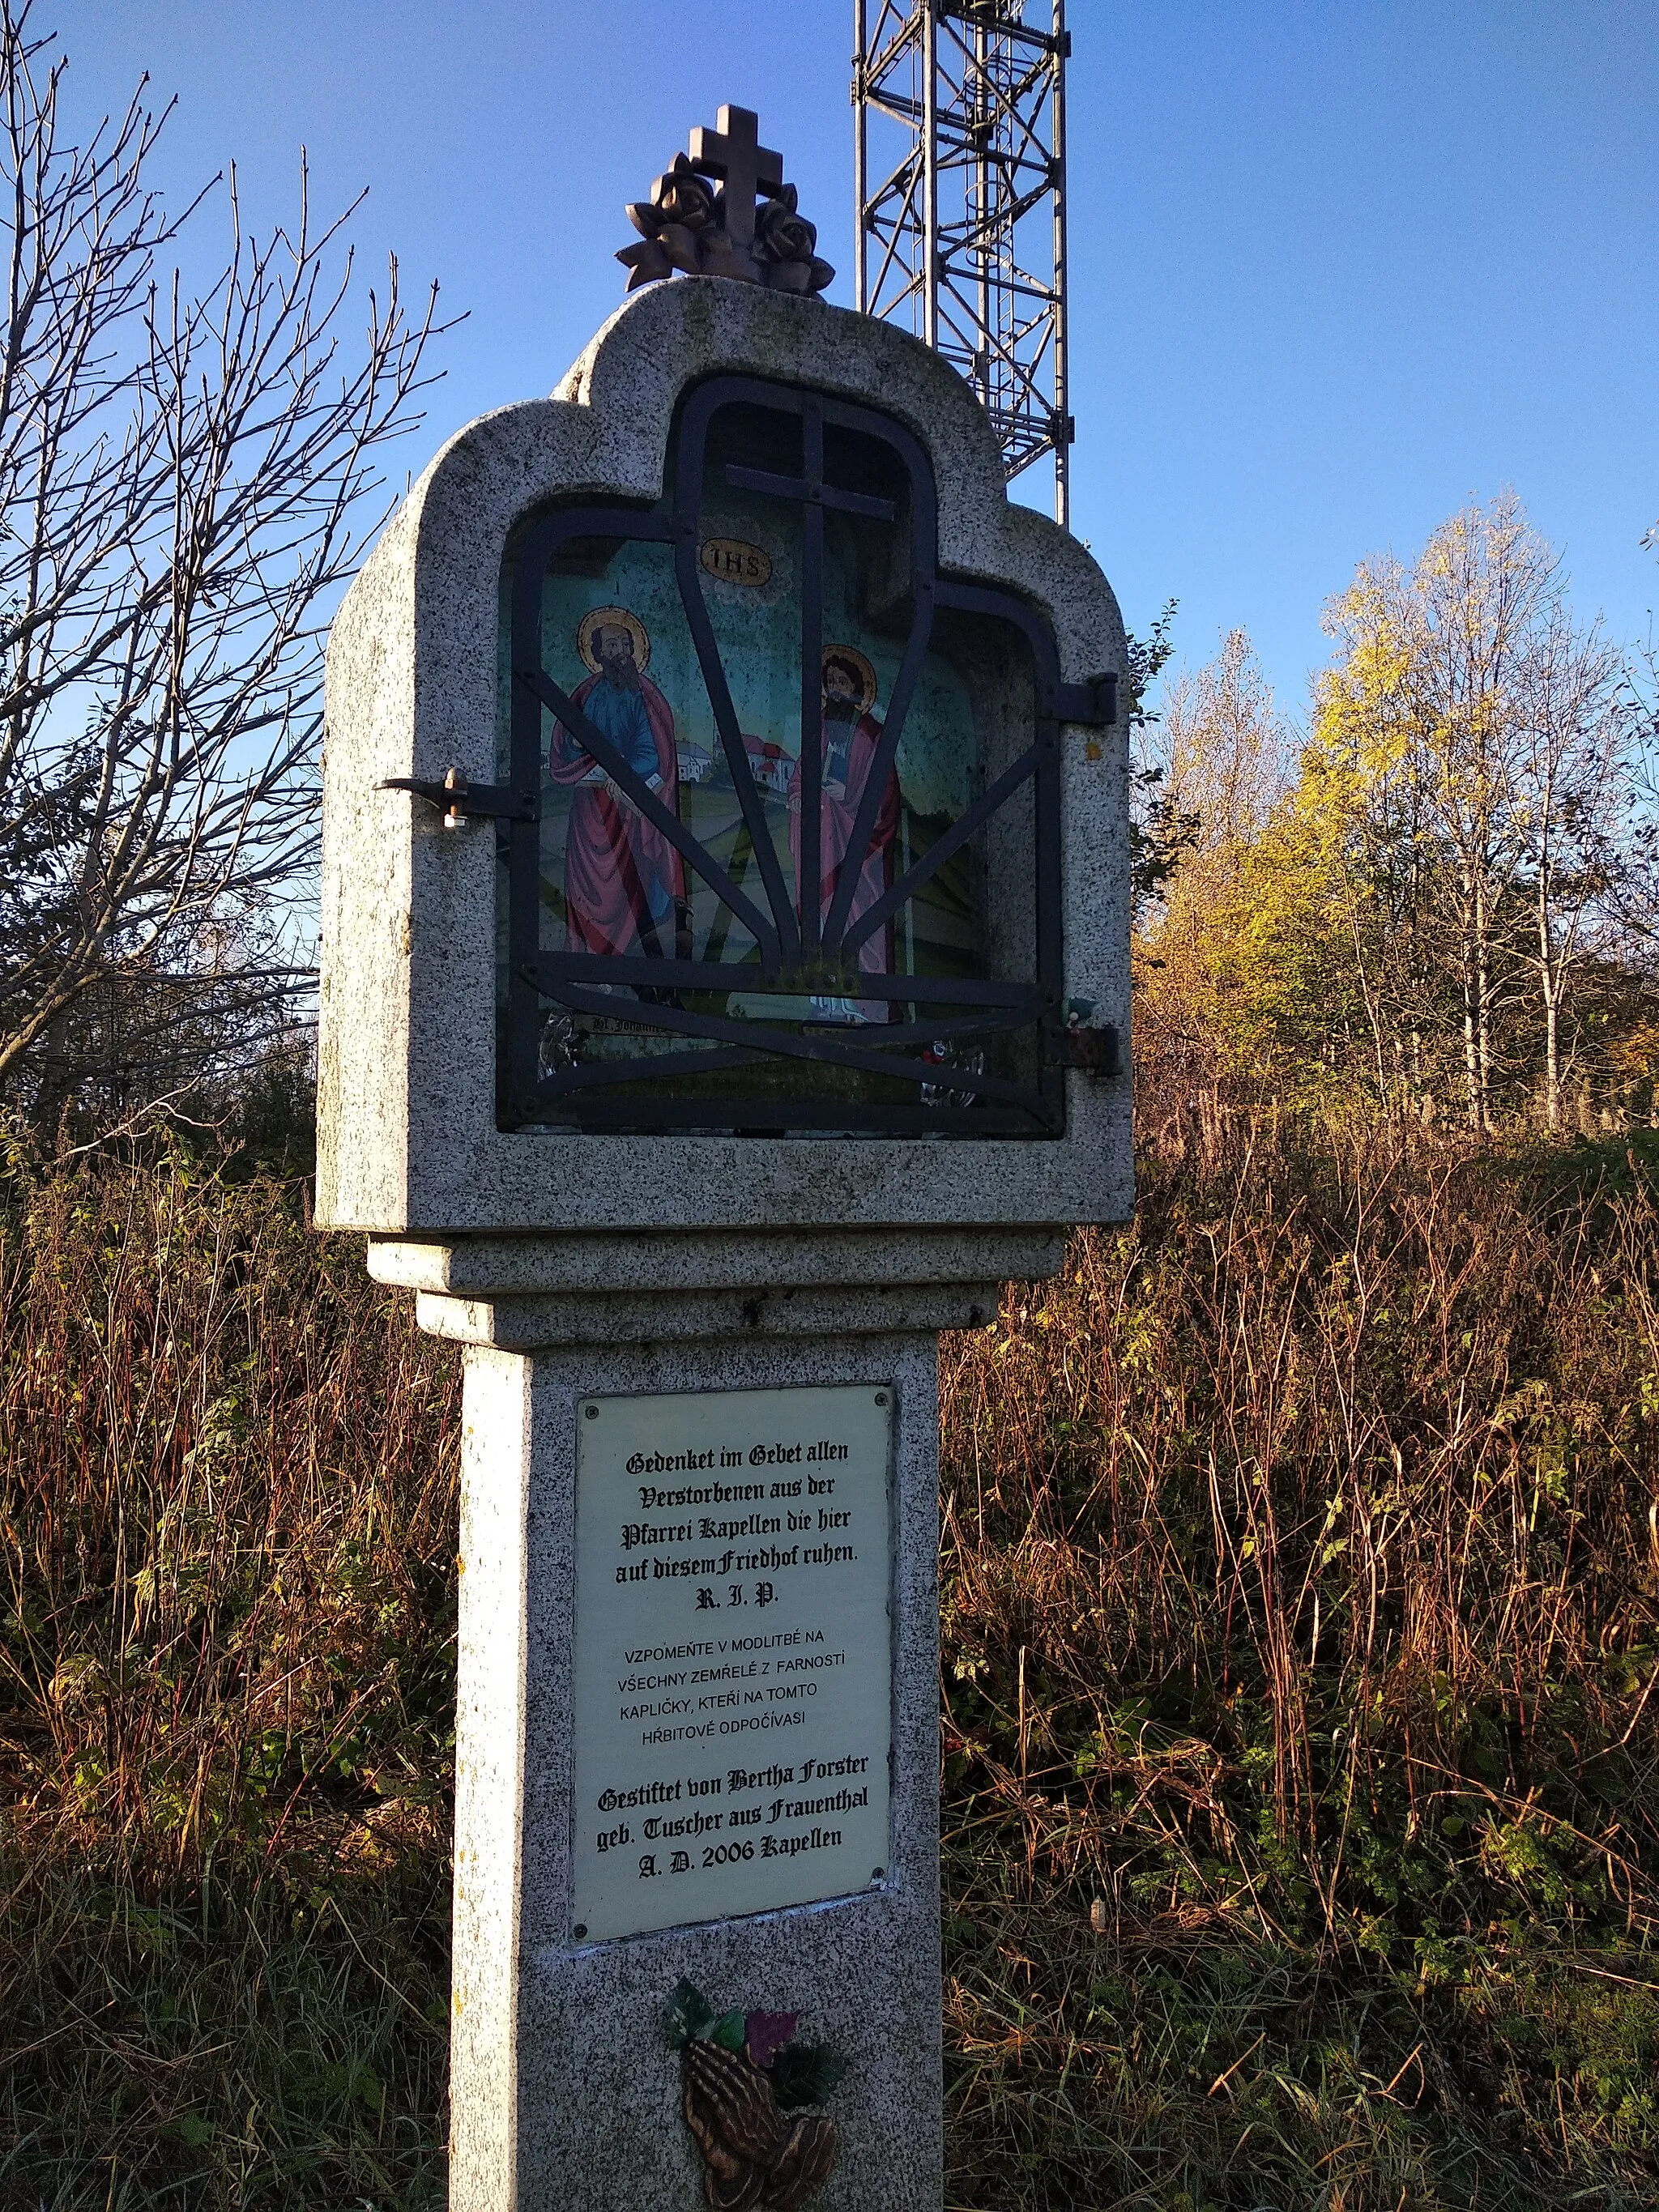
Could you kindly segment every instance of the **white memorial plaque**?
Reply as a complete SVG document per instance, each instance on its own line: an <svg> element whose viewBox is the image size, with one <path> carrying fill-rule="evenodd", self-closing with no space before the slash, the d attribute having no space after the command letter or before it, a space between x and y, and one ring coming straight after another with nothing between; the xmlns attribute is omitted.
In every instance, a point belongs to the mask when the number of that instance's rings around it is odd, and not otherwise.
<svg viewBox="0 0 1659 2212"><path fill-rule="evenodd" d="M873 1385L593 1398L578 1406L574 1674L574 1935L591 1942L846 1896L884 1878L887 1863L890 1711L890 1389Z"/></svg>

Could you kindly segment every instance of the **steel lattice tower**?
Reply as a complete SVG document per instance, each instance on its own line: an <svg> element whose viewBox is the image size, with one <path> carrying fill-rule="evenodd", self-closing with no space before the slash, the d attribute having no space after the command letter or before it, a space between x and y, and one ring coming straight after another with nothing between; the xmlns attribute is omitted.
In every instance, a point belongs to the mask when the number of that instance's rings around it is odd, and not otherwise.
<svg viewBox="0 0 1659 2212"><path fill-rule="evenodd" d="M1052 458L1056 519L1069 524L1068 450L1074 432L1068 410L1064 72L1070 46L1060 0L854 0L857 36L852 100L856 110L857 305L863 313L905 320L969 380L994 422L1010 480L1046 457ZM1028 12L1053 17L1041 27L1026 20Z"/></svg>

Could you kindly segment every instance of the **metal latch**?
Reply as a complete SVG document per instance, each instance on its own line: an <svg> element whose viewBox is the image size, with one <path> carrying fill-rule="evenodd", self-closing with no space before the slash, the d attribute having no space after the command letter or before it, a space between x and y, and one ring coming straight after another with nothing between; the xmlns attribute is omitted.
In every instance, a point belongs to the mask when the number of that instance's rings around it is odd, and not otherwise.
<svg viewBox="0 0 1659 2212"><path fill-rule="evenodd" d="M521 793L508 786L472 783L455 768L451 766L441 783L414 778L387 778L377 787L382 790L405 790L442 811L444 828L456 829L465 818L491 818L533 823L540 820L539 793Z"/></svg>
<svg viewBox="0 0 1659 2212"><path fill-rule="evenodd" d="M1113 726L1117 720L1118 675L1114 672L1097 674L1081 684L1058 683L1054 687L1054 714L1059 720L1092 726Z"/></svg>
<svg viewBox="0 0 1659 2212"><path fill-rule="evenodd" d="M1091 1024L1095 1001L1073 997L1066 1001L1065 1026L1054 1030L1052 1060L1059 1065L1075 1067L1095 1075L1115 1076L1121 1071L1119 1031L1114 1024Z"/></svg>

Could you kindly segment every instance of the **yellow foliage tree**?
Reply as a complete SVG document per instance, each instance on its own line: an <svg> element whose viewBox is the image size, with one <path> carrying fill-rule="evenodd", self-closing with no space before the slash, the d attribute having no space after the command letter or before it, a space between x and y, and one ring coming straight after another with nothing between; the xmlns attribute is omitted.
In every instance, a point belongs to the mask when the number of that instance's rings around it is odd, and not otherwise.
<svg viewBox="0 0 1659 2212"><path fill-rule="evenodd" d="M1461 1091L1468 1126L1481 1135L1492 1128L1501 1077L1509 1099L1536 1096L1550 1128L1561 1125L1565 1013L1572 986L1602 955L1609 891L1630 876L1629 836L1620 843L1627 694L1620 659L1596 629L1573 623L1555 556L1510 495L1449 518L1409 568L1392 560L1366 562L1325 616L1338 653L1316 683L1310 736L1296 757L1246 635L1231 633L1212 663L1173 684L1158 738L1158 803L1183 829L1183 850L1136 943L1143 1027L1193 1079L1233 1078L1291 1102L1364 1086L1384 1106L1430 1117Z"/></svg>
<svg viewBox="0 0 1659 2212"><path fill-rule="evenodd" d="M1203 1045L1215 1071L1291 1102L1326 1090L1351 1055L1352 984L1340 934L1340 906L1331 872L1341 864L1342 823L1330 814L1330 777L1291 779L1291 743L1246 634L1232 632L1212 662L1173 684L1160 733L1166 803L1197 823L1195 836L1137 945L1144 1012L1167 1052Z"/></svg>
<svg viewBox="0 0 1659 2212"><path fill-rule="evenodd" d="M1460 1036L1467 1120L1477 1133L1492 1127L1501 1025L1522 993L1535 993L1543 1019L1543 1098L1549 1127L1560 1123L1561 1016L1570 981L1588 949L1588 919L1613 866L1610 828L1619 789L1620 660L1597 630L1573 624L1555 554L1530 526L1512 494L1469 507L1441 525L1409 570L1394 561L1365 562L1326 615L1339 656L1317 683L1310 764L1342 791L1351 932L1380 1083L1425 1095L1436 1079L1436 1041L1454 1026Z"/></svg>

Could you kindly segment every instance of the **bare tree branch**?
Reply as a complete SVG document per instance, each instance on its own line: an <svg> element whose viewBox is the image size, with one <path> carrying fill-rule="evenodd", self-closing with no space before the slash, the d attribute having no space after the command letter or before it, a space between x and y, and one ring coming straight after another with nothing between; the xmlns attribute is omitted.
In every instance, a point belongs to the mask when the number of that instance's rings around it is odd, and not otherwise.
<svg viewBox="0 0 1659 2212"><path fill-rule="evenodd" d="M143 83L122 118L67 143L59 112L66 64L31 27L33 0L0 0L0 200L5 207L5 325L0 358L0 1083L33 1110L55 1109L84 1082L120 1068L114 1108L130 1115L137 1091L176 1089L179 1057L268 1029L304 979L280 947L284 902L314 860L322 653L332 604L385 517L378 449L417 424L428 342L440 332L434 287L417 314L404 307L395 259L359 333L349 327L356 288L344 214L316 227L302 159L298 221L262 240L244 230L234 169L171 216L144 175L167 113L146 107ZM160 258L221 184L230 214L229 258L216 283L192 298Z"/></svg>

